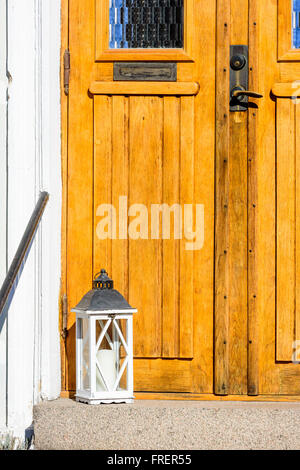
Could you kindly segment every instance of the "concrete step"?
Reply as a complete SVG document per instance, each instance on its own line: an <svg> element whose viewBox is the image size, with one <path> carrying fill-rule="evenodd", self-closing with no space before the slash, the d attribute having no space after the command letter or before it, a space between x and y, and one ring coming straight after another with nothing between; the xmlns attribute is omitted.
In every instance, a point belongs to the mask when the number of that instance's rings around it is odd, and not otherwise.
<svg viewBox="0 0 300 470"><path fill-rule="evenodd" d="M69 399L61 399L51 402L43 402L34 408L35 449L44 450L158 450L227 449L300 449L300 403L219 402L215 401L206 402L200 401L157 401L137 400L131 405L101 405L97 406L81 404Z"/></svg>

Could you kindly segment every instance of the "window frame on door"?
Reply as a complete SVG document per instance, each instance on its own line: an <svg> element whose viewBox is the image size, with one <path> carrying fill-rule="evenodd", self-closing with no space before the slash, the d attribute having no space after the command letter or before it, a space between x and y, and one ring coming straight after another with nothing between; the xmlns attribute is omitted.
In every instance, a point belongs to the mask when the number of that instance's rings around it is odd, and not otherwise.
<svg viewBox="0 0 300 470"><path fill-rule="evenodd" d="M99 62L112 61L169 61L194 62L193 56L194 10L194 0L185 0L184 7L184 28L183 39L184 41L183 48L175 49L159 48L155 49L151 48L140 49L109 49L109 0L96 0L96 22L95 29L96 33L95 56L95 61Z"/></svg>
<svg viewBox="0 0 300 470"><path fill-rule="evenodd" d="M300 49L292 48L292 12L293 12L291 0L278 0L278 61L300 61Z"/></svg>

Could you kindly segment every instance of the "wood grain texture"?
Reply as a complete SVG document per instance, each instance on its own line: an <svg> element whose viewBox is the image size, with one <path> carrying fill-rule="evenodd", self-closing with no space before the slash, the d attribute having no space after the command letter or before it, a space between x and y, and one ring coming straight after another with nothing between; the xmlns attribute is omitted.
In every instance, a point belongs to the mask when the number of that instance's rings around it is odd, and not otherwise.
<svg viewBox="0 0 300 470"><path fill-rule="evenodd" d="M276 44L277 38L277 3L269 1L263 2L258 2L258 18L259 52L258 72L259 90L265 97L259 101L259 123L257 131L257 141L259 156L256 163L258 204L256 213L258 229L256 235L257 255L256 259L257 267L257 298L258 332L260 348L259 361L259 394L279 394L279 386L278 367L275 363L276 301L276 103L270 94L274 83L278 82L279 72L276 47L270 47L270 44Z"/></svg>
<svg viewBox="0 0 300 470"><path fill-rule="evenodd" d="M193 382L191 389L198 393L203 392L212 393L214 370L213 366L214 316L214 212L215 150L215 64L216 42L216 2L208 2L201 0L195 3L195 30L194 34L197 40L193 41L194 47L193 55L197 58L193 67L193 80L198 81L201 87L200 92L195 97L194 105L195 123L195 132L194 185L194 202L204 204L204 245L202 249L194 252L194 270L193 274L194 282L194 359L191 363L191 373ZM182 64L187 68L190 64Z"/></svg>
<svg viewBox="0 0 300 470"><path fill-rule="evenodd" d="M296 403L300 402L300 395L292 395L288 394L280 395L276 394L253 396L244 395L240 396L238 395L216 396L215 394L205 393L170 393L166 392L162 393L158 392L136 392L135 395L136 400L163 400L186 401L213 401L217 402L226 401L252 402L253 403L258 402L281 403L279 402ZM69 398L73 399L75 396L75 391L62 391L60 396L67 399Z"/></svg>
<svg viewBox="0 0 300 470"><path fill-rule="evenodd" d="M229 242L227 254L229 269L228 303L229 307L229 335L228 342L229 354L228 358L229 366L229 394L247 394L247 149L247 113L230 113L230 153L228 165L229 169L229 202L228 206Z"/></svg>
<svg viewBox="0 0 300 470"><path fill-rule="evenodd" d="M229 266L229 288L228 293L229 315L229 334L228 343L229 353L228 357L229 367L229 394L247 394L247 388L247 151L247 135L248 113L242 112L229 113L230 127L230 151L228 164L229 180L228 222L229 226L229 245L227 254ZM230 44L248 44L249 16L248 11L248 1L231 0L230 5L231 15L230 38ZM234 20L239 16L239 21Z"/></svg>
<svg viewBox="0 0 300 470"><path fill-rule="evenodd" d="M247 333L248 350L247 361L247 389L248 395L258 395L259 391L259 321L257 307L257 245L258 217L257 216L258 204L257 181L257 160L259 157L258 136L259 116L259 107L258 100L252 100L258 108L250 109L248 113L248 216L248 279L247 294L248 298ZM257 0L249 0L249 89L259 90L259 77L258 73L259 59L259 17L258 4Z"/></svg>
<svg viewBox="0 0 300 470"><path fill-rule="evenodd" d="M129 184L129 99L122 96L112 96L112 178L111 183L112 199L112 203L118 213L122 208L119 206L125 203L124 197L128 202ZM129 294L128 283L129 247L127 232L128 226L128 215L123 221L119 219L119 224L116 228L118 239L112 240L112 269L111 274L114 280L115 289L119 290L127 299ZM121 201L120 196L123 198Z"/></svg>
<svg viewBox="0 0 300 470"><path fill-rule="evenodd" d="M287 97L287 98L300 96L300 83L296 78L293 82L287 83L275 83L272 88L272 92L274 96L279 97Z"/></svg>
<svg viewBox="0 0 300 470"><path fill-rule="evenodd" d="M295 149L295 106L291 100L282 99L277 101L277 291L276 356L277 360L290 362L292 355L292 345L294 337L295 303L295 209Z"/></svg>
<svg viewBox="0 0 300 470"><path fill-rule="evenodd" d="M153 393L137 392L134 397L138 400L153 400L196 401L209 401L220 402L224 401L239 402L282 402L297 403L300 401L300 397L299 393L294 395L288 393L280 395L279 394L275 395L276 394L254 396L242 395L229 395L225 396L212 394L180 393ZM63 398L69 398L68 394L63 394Z"/></svg>
<svg viewBox="0 0 300 470"><path fill-rule="evenodd" d="M166 392L170 390L176 393L183 392L190 392L192 384L190 369L190 361L170 360L157 359L155 361L147 359L136 359L134 363L134 391L149 391L156 392L161 391Z"/></svg>
<svg viewBox="0 0 300 470"><path fill-rule="evenodd" d="M142 204L147 207L149 213L151 213L151 204L162 204L162 145L163 113L163 99L158 97L132 97L130 99L130 145L129 149L130 167L129 177L130 193L129 205L136 204ZM129 243L129 302L137 308L139 312L135 319L134 326L134 336L141 339L135 341L134 352L135 357L161 357L162 290L161 283L162 259L162 245L161 240L152 239L139 239L133 240L131 236ZM148 238L148 226L146 237Z"/></svg>
<svg viewBox="0 0 300 470"><path fill-rule="evenodd" d="M217 56L216 65L217 69L216 98L216 183L215 232L215 287L214 291L215 299L215 334L214 340L215 344L214 365L214 390L217 395L228 395L229 387L228 361L229 349L228 341L229 337L229 306L228 302L229 288L229 265L228 261L229 235L228 231L229 177L229 150L230 146L229 101L229 71L228 66L229 62L230 30L230 3L225 3L217 0L217 35L216 52Z"/></svg>
<svg viewBox="0 0 300 470"><path fill-rule="evenodd" d="M93 210L94 216L94 224L93 233L94 237L93 256L93 273L96 274L103 268L110 274L112 271L112 246L113 214L107 210L100 213L100 205L112 205L112 118L113 114L112 103L112 98L105 96L97 96L94 100L94 170L93 174L94 186L94 206ZM107 234L107 238L100 239L100 229L99 224L103 216L107 217L111 225L107 225L104 230Z"/></svg>
<svg viewBox="0 0 300 470"><path fill-rule="evenodd" d="M281 62L279 65L280 74L278 78L276 80L280 83L292 82L298 79L299 75L300 68L300 64L297 60L297 62Z"/></svg>
<svg viewBox="0 0 300 470"><path fill-rule="evenodd" d="M295 108L295 180L296 178L295 186L296 184L295 193L295 210L296 224L295 231L296 229L295 238L295 271L296 271L295 288L295 341L300 341L300 109L299 104ZM297 356L296 359L300 359Z"/></svg>
<svg viewBox="0 0 300 470"><path fill-rule="evenodd" d="M295 367L288 369L283 368L280 372L280 394L285 395L300 395L300 379L299 368L298 364L293 366Z"/></svg>
<svg viewBox="0 0 300 470"><path fill-rule="evenodd" d="M175 218L173 214L174 224L171 225L170 239L163 240L163 327L162 356L166 358L178 357L179 351L179 278L180 272L179 268L180 242L174 239L175 230ZM164 97L164 145L163 168L163 201L171 207L179 202L180 192L180 98L172 97ZM180 220L178 225L180 229Z"/></svg>
<svg viewBox="0 0 300 470"><path fill-rule="evenodd" d="M157 358L162 357L191 359L193 355L194 326L193 307L193 251L186 250L189 234L181 241L176 239L175 223L181 225L172 214L172 204L182 203L182 218L185 204L193 204L194 190L194 97L180 97L115 96L95 95L94 100L94 234L94 271L100 270L100 260L112 274L118 287L123 292L128 294L130 303L140 310L135 320L135 357ZM128 197L126 212L133 204L142 204L148 209L146 233L137 235L137 239L132 239L132 233L128 234L131 224L139 213L139 206L136 213L130 212L123 225L115 227L115 235L122 240L99 239L98 225L105 214L99 211L100 204L113 204L118 212L121 197ZM160 220L160 233L152 233L152 215L151 204L158 204L161 212L161 202L170 205L164 217L170 217L170 239L161 240L163 226ZM178 364L174 361L170 373L174 374ZM189 364L185 362L186 373L191 374ZM107 116L104 123L101 116ZM144 331L151 332L145 337ZM141 227L137 225L138 233Z"/></svg>
<svg viewBox="0 0 300 470"><path fill-rule="evenodd" d="M141 82L137 81L133 82L109 82L105 81L103 82L93 82L89 88L90 93L97 95L98 94L106 95L110 94L129 95L195 95L199 92L199 84L195 82Z"/></svg>
<svg viewBox="0 0 300 470"><path fill-rule="evenodd" d="M180 296L180 313L179 340L180 344L179 353L181 358L193 358L193 268L194 254L193 250L188 250L187 245L189 237L187 232L186 205L193 205L194 199L194 97L181 97L181 111L180 148L180 203L182 208L184 208L184 222L185 238L180 241L180 278L179 282ZM193 230L192 226L189 230Z"/></svg>
<svg viewBox="0 0 300 470"><path fill-rule="evenodd" d="M69 39L72 50L72 68L69 98L69 120L68 127L69 131L68 146L68 197L67 246L67 293L70 308L76 305L82 297L91 287L93 272L93 187L91 183L93 179L93 100L89 97L87 92L93 67L94 33L93 29L94 15L94 0L88 0L84 3L79 0L71 0L69 7ZM70 313L68 319L67 356L66 361L66 389L75 389L75 314ZM78 24L84 24L85 28L78 28Z"/></svg>

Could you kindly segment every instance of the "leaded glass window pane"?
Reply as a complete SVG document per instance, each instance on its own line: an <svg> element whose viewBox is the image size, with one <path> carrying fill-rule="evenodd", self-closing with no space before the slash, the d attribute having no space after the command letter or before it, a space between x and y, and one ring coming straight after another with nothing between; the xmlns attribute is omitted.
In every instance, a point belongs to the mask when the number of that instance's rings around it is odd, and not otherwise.
<svg viewBox="0 0 300 470"><path fill-rule="evenodd" d="M299 47L300 49L300 0L292 0L293 2L293 16L292 20L293 36L293 47L298 49Z"/></svg>
<svg viewBox="0 0 300 470"><path fill-rule="evenodd" d="M109 45L111 49L146 48L183 48L183 32L184 0L110 0L110 41Z"/></svg>

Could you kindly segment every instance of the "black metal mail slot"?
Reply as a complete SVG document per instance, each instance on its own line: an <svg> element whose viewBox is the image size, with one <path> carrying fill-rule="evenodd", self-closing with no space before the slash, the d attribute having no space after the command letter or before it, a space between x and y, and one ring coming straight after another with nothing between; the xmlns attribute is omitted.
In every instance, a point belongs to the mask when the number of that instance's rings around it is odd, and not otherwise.
<svg viewBox="0 0 300 470"><path fill-rule="evenodd" d="M168 81L173 82L177 80L177 63L145 63L141 62L137 63L129 62L131 63L120 62L122 63L114 63L114 81Z"/></svg>

